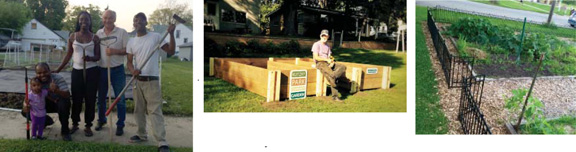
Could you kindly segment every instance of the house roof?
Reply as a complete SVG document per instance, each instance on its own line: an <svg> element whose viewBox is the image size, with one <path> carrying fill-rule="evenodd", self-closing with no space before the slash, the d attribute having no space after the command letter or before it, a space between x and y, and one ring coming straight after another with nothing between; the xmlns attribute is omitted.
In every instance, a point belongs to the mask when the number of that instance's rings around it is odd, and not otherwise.
<svg viewBox="0 0 576 152"><path fill-rule="evenodd" d="M180 47L192 47L193 46L193 42L187 42L189 43L184 43L184 44L177 46Z"/></svg>
<svg viewBox="0 0 576 152"><path fill-rule="evenodd" d="M67 37L66 39L57 33L53 30L49 28L39 21L35 19L33 19L29 22L36 21L36 23L38 23L43 26L47 28L45 29L47 29L55 34L65 40L67 40Z"/></svg>
<svg viewBox="0 0 576 152"><path fill-rule="evenodd" d="M70 32L69 31L57 30L55 31L54 32L65 40L68 40L70 36Z"/></svg>
<svg viewBox="0 0 576 152"><path fill-rule="evenodd" d="M162 33L166 31L168 27L167 25L152 25L153 31L155 32ZM189 29L191 32L192 30L192 28L188 26L183 26Z"/></svg>

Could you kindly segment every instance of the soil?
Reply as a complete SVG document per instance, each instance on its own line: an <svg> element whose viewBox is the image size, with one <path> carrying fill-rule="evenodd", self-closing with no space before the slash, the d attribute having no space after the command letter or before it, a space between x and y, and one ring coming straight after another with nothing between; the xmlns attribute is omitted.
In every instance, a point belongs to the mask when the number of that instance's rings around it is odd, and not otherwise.
<svg viewBox="0 0 576 152"><path fill-rule="evenodd" d="M516 56L510 55L510 56L499 54L491 54L489 59L493 62L489 64L475 63L473 69L476 74L480 74L485 75L492 78L500 78L523 77L532 77L536 68L537 64L527 63L516 64ZM452 40L457 41L457 38L452 37L448 37L448 35L443 35L446 41L445 42L450 52L455 55L460 55ZM539 76L551 76L555 75L545 67L539 74ZM436 23L439 28L440 32L444 31L451 25L444 23ZM477 48L472 48L477 52L484 52ZM474 53L469 50L466 50L472 54L480 54L478 53Z"/></svg>
<svg viewBox="0 0 576 152"><path fill-rule="evenodd" d="M531 77L533 76L537 66L536 64L527 63L515 64L516 56L496 55L489 56L492 61L501 61L503 60L507 62L503 63L479 64L474 65L474 71L478 74L483 74L487 76L487 77L500 78L523 77ZM546 68L542 69L538 75L540 76L551 76L555 75Z"/></svg>
<svg viewBox="0 0 576 152"><path fill-rule="evenodd" d="M18 109L22 109L22 103L24 100L25 95L24 94L10 93L0 93L0 107Z"/></svg>

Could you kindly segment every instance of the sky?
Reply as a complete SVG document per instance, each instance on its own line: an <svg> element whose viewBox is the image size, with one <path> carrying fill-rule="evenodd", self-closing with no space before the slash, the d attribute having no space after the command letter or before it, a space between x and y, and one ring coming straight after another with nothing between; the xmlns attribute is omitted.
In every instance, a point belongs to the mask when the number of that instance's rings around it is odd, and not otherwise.
<svg viewBox="0 0 576 152"><path fill-rule="evenodd" d="M110 7L108 8L115 11L117 16L116 22L116 26L126 29L127 31L131 31L133 29L132 22L133 16L140 12L144 12L148 18L157 7L167 2L164 0L68 0L69 4L68 9L74 6L86 6L86 7L90 4L95 5L101 8L102 10L108 6ZM187 3L189 8L192 9L192 0L175 0L177 4Z"/></svg>

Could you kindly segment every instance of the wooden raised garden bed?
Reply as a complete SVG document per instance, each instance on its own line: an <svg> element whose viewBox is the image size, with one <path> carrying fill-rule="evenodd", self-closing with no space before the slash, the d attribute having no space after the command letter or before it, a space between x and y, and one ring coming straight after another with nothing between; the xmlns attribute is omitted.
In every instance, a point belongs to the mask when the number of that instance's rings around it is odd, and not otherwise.
<svg viewBox="0 0 576 152"><path fill-rule="evenodd" d="M307 80L305 84L306 96L326 96L327 86L327 82L320 71L315 68L315 64L313 60L309 58L210 58L210 71L209 76L214 76L222 79L244 89L265 97L267 102L272 101L278 101L282 99L289 99L290 94L291 72L294 70L299 70L306 71L307 75ZM347 66L346 79L339 81L342 87L350 89L351 94L363 90L374 89L388 89L390 86L390 75L391 67L385 66L374 65L343 62L336 62Z"/></svg>

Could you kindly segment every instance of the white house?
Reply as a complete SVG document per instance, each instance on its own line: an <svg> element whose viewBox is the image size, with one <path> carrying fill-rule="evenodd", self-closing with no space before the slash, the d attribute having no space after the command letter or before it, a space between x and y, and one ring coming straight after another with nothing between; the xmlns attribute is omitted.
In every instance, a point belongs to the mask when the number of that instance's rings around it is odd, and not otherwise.
<svg viewBox="0 0 576 152"><path fill-rule="evenodd" d="M174 34L175 42L176 46L179 46L186 43L191 42L192 42L193 33L192 28L189 27L182 24L177 24L175 29ZM153 31L162 34L166 33L167 27L166 25L153 25ZM165 41L169 42L170 40L171 39L167 36L165 39ZM176 47L175 51L177 52L181 51L179 49L179 47Z"/></svg>
<svg viewBox="0 0 576 152"><path fill-rule="evenodd" d="M193 51L192 53L193 47L193 42L189 42L178 46L179 50L180 50L178 56L181 60L186 61L192 61Z"/></svg>
<svg viewBox="0 0 576 152"><path fill-rule="evenodd" d="M27 51L33 50L38 52L41 48L44 51L56 49L61 50L67 45L67 39L59 35L54 31L45 26L41 23L35 19L33 19L24 25L22 30L22 34L20 35L22 47L22 50Z"/></svg>

